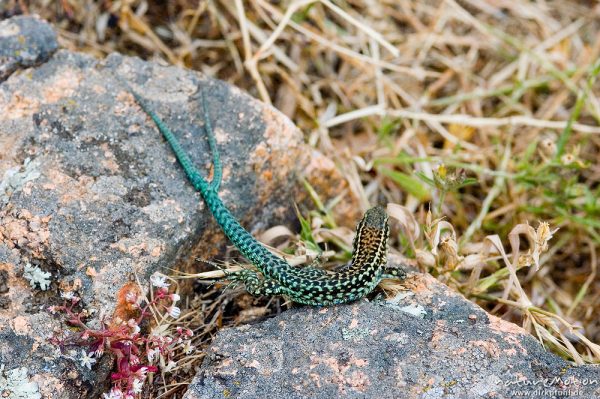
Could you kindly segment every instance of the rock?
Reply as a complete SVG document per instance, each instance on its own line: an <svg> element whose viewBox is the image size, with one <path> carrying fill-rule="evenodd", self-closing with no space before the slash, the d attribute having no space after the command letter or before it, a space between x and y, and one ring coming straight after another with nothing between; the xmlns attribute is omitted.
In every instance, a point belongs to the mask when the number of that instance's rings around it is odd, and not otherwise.
<svg viewBox="0 0 600 399"><path fill-rule="evenodd" d="M4 80L12 73L19 68L24 68L40 64L46 61L57 50L58 46L56 36L49 24L36 18L27 16L23 17L18 16L0 22L0 81Z"/></svg>
<svg viewBox="0 0 600 399"><path fill-rule="evenodd" d="M544 349L532 336L519 327L489 314L428 275L412 272L405 283L406 290L390 301L362 301L347 305L323 308L298 307L262 323L223 330L217 334L198 373L183 399L228 397L240 399L255 398L511 398L524 391L531 395L536 389L548 389L537 397L573 396L591 398L600 396L600 365L589 365L576 367ZM569 391L580 394L565 395Z"/></svg>
<svg viewBox="0 0 600 399"><path fill-rule="evenodd" d="M3 58L0 68L6 80L0 84L0 144L2 151L0 162L0 360L5 378L28 378L45 398L93 398L106 391L112 360L106 356L90 370L81 365L77 355L62 355L46 340L63 320L46 312L50 305L62 304L60 292L75 291L86 309L97 311L89 324L98 328L100 315L112 315L116 293L134 274L143 282L155 271L173 268L198 271L194 257L210 258L228 245L200 198L189 183L161 135L125 89L124 80L137 90L180 137L201 170L209 173L210 157L202 129L203 113L198 90L207 92L208 106L224 167L221 197L243 224L257 231L294 218L293 203L301 198L304 191L297 179L308 170L314 170L314 152L302 143L302 135L286 117L229 85L186 70L158 65L114 54L101 62L85 55L60 50L51 55L56 37L48 38L47 25L37 19L16 17L0 23L0 54L5 55L15 48L15 36L25 26L28 33L19 36L20 56ZM341 184L333 178L332 187Z"/></svg>

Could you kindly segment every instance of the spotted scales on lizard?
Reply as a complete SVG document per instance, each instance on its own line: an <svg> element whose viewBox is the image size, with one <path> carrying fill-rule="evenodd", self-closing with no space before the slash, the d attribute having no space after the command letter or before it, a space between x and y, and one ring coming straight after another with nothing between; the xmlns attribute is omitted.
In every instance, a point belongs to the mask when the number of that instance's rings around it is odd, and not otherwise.
<svg viewBox="0 0 600 399"><path fill-rule="evenodd" d="M199 191L210 211L228 238L238 249L260 272L245 269L227 274L227 280L243 283L248 292L255 296L268 295L282 295L297 303L316 306L322 306L349 302L362 298L373 290L383 278L405 278L404 270L397 268L387 268L387 258L389 230L388 217L384 209L379 206L369 209L358 224L353 244L353 254L351 263L338 271L329 271L313 266L295 267L273 254L244 229L224 204L218 194L222 176L222 168L216 142L208 114L207 103L202 92L202 99L204 114L204 129L213 158L213 179L209 182L203 177L182 147L174 134L140 95L130 89L133 96L142 109L152 120L170 145L176 157L192 185Z"/></svg>

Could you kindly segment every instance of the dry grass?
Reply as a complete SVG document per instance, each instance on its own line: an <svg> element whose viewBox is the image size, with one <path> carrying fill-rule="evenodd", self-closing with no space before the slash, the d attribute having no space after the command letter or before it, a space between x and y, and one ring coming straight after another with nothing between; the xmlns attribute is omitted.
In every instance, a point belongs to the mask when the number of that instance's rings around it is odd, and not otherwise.
<svg viewBox="0 0 600 399"><path fill-rule="evenodd" d="M142 0L80 1L13 1L3 11L27 2L28 12L38 12L58 26L62 45L102 57L113 50L195 69L239 86L288 115L305 133L308 142L336 160L363 209L378 199L403 206L392 210L403 223L394 245L419 261L420 267L503 318L524 326L550 349L579 364L600 361L600 293L597 253L600 243L600 108L598 74L600 70L600 6L591 1L542 1L406 0L286 1L176 0L155 5ZM331 242L335 258L347 258L348 231L334 224L327 203L318 205L304 225L300 241L290 237L297 253L316 251L321 242ZM199 319L188 322L209 331L214 320Z"/></svg>

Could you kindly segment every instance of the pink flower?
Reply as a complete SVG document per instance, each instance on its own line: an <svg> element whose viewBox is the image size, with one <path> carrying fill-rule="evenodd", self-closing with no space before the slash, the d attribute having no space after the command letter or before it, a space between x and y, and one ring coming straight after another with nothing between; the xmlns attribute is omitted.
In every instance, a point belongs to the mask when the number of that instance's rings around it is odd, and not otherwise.
<svg viewBox="0 0 600 399"><path fill-rule="evenodd" d="M140 364L140 360L138 356L134 355L130 355L129 361L130 365L136 365Z"/></svg>
<svg viewBox="0 0 600 399"><path fill-rule="evenodd" d="M137 293L133 291L128 291L125 297L126 301L132 304L133 304L137 303L138 299L138 297Z"/></svg>

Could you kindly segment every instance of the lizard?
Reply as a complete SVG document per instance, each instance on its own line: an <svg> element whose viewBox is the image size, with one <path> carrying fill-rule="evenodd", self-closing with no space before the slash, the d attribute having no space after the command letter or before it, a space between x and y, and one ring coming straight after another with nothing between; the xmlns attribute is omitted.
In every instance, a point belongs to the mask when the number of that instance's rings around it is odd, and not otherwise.
<svg viewBox="0 0 600 399"><path fill-rule="evenodd" d="M405 279L406 275L402 268L387 268L389 228L388 216L382 206L376 206L368 210L358 224L353 242L353 251L351 262L338 271L331 271L313 266L295 267L271 252L257 240L242 226L225 205L218 194L222 178L222 167L216 141L209 116L206 98L201 90L205 134L212 154L213 170L213 177L210 182L203 177L181 145L175 135L152 108L146 100L129 87L130 92L141 109L149 116L168 143L191 184L201 195L208 208L227 237L237 248L258 270L243 269L238 271L225 273L227 280L237 283L243 283L247 291L254 296L267 296L282 295L296 303L315 306L334 305L358 300L373 291L382 279L387 278Z"/></svg>

